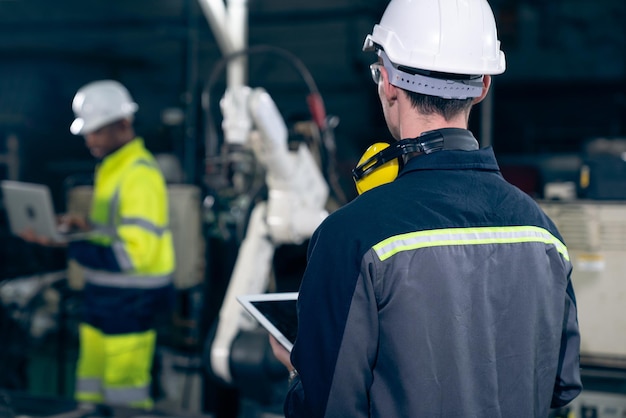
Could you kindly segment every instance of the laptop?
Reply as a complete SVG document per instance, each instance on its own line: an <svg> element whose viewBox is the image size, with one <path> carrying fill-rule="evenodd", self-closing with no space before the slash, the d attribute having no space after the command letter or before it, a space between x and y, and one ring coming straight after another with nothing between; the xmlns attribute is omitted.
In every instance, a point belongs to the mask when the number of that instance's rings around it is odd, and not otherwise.
<svg viewBox="0 0 626 418"><path fill-rule="evenodd" d="M298 292L286 292L282 293L250 294L237 296L237 300L248 312L290 352L295 342L298 326L296 305L298 296Z"/></svg>
<svg viewBox="0 0 626 418"><path fill-rule="evenodd" d="M75 240L84 239L91 233L85 231L77 232L62 231L58 227L49 187L45 185L7 180L3 180L0 184L0 189L2 190L3 204L6 210L9 224L12 233L18 235L28 229L32 230L36 235L46 237L59 243Z"/></svg>

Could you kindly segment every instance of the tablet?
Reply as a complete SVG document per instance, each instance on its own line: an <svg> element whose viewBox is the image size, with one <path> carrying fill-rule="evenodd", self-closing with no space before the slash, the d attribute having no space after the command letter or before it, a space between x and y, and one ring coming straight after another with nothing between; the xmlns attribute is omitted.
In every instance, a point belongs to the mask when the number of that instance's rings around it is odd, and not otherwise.
<svg viewBox="0 0 626 418"><path fill-rule="evenodd" d="M297 310L296 305L298 296L298 292L287 292L283 293L250 294L237 296L237 299L248 312L290 352L296 339L297 329Z"/></svg>

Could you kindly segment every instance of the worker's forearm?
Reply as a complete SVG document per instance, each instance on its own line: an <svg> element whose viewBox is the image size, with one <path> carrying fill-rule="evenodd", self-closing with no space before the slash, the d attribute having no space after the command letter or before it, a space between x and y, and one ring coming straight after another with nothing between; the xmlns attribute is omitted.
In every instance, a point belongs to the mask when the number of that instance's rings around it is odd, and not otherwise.
<svg viewBox="0 0 626 418"><path fill-rule="evenodd" d="M110 247L107 247L93 244L87 241L76 241L70 243L68 249L68 257L75 260L80 264L88 268L93 269L120 272L121 270L114 253Z"/></svg>

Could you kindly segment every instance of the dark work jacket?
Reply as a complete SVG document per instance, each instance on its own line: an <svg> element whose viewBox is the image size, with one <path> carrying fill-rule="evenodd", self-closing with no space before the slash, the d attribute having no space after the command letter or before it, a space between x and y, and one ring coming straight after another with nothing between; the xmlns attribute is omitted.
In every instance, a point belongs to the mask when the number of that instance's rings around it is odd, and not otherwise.
<svg viewBox="0 0 626 418"><path fill-rule="evenodd" d="M530 197L503 179L491 148L473 151L446 150L411 158L395 181L368 191L329 216L319 227L310 241L307 268L302 282L298 304L299 331L291 359L300 376L292 383L285 404L286 417L365 417L396 418L416 417L511 418L548 417L549 408L562 406L577 396L582 389L579 369L579 335L575 297L570 278L572 268L566 246L553 223Z"/></svg>

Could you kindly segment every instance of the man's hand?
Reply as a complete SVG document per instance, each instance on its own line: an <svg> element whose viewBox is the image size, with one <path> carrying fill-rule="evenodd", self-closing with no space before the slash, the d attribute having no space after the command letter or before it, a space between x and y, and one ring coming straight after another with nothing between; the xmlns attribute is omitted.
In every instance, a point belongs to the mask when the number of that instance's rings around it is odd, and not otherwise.
<svg viewBox="0 0 626 418"><path fill-rule="evenodd" d="M59 230L65 233L79 230L82 231L87 231L91 229L91 227L86 219L81 215L69 213L59 216L57 220L59 229Z"/></svg>
<svg viewBox="0 0 626 418"><path fill-rule="evenodd" d="M67 243L54 241L50 238L38 235L31 229L27 229L18 234L19 237L28 242L38 244L43 246L52 247L63 247L67 245Z"/></svg>
<svg viewBox="0 0 626 418"><path fill-rule="evenodd" d="M291 372L294 368L290 360L290 354L288 350L282 345L271 335L269 337L270 343L273 353L278 360Z"/></svg>
<svg viewBox="0 0 626 418"><path fill-rule="evenodd" d="M57 217L57 225L59 232L64 233L79 231L87 231L91 229L91 227L87 221L83 216L75 214L65 214ZM50 247L62 247L67 246L67 242L61 242L55 241L47 237L37 235L32 229L27 229L18 234L24 241Z"/></svg>

